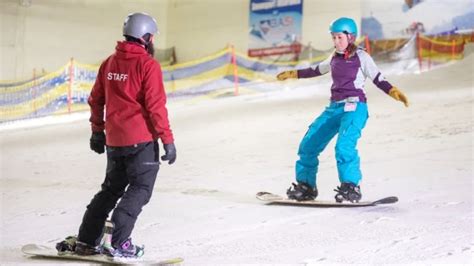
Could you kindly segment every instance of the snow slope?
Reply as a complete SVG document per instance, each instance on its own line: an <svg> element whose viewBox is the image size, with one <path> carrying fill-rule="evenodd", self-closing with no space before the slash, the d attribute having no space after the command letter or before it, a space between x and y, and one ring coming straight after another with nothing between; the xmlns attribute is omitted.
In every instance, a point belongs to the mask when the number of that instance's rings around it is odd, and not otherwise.
<svg viewBox="0 0 474 266"><path fill-rule="evenodd" d="M424 0L407 10L402 9L407 1L392 1L364 0L362 9L364 18L369 18L373 17L383 26L383 37L380 36L381 39L388 39L405 38L412 35L404 31L413 23L418 22L422 23L425 31L424 33L428 35L433 35L458 29L462 29L467 30L472 28L472 20L467 19L474 12L474 8L471 0L442 1L438 0ZM466 19L460 20L464 16Z"/></svg>
<svg viewBox="0 0 474 266"><path fill-rule="evenodd" d="M294 178L293 168L298 145L308 126L327 104L328 90L327 78L285 82L285 90L196 102L173 102L169 104L170 118L176 139L178 159L175 165L162 164L152 200L145 208L136 225L132 240L146 245L146 259L160 259L178 256L184 257L187 265L258 264L423 264L472 264L474 247L473 230L473 55L460 62L428 73L386 77L408 95L412 106L405 108L367 82L370 117L359 144L364 179L361 184L364 199L396 195L401 200L395 205L353 209L327 209L266 206L254 198L255 192L265 190L283 194ZM19 248L25 243L38 243L52 246L64 236L76 233L86 205L99 188L105 169L105 156L94 154L88 148L89 128L87 120L83 119L69 123L1 132L1 209L0 260L2 265L37 264L46 261L29 259L21 254ZM321 199L332 199L338 183L333 141L322 155L318 183Z"/></svg>

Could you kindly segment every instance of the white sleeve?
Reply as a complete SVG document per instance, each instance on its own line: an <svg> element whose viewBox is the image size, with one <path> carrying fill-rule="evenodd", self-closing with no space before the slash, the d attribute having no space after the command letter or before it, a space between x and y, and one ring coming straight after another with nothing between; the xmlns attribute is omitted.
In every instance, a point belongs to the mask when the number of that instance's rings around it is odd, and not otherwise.
<svg viewBox="0 0 474 266"><path fill-rule="evenodd" d="M312 66L308 68L298 70L298 78L310 78L320 76L325 74L329 72L331 68L330 63L332 59L332 56L317 64L316 66Z"/></svg>
<svg viewBox="0 0 474 266"><path fill-rule="evenodd" d="M331 66L330 64L333 56L331 52L331 55L323 61L319 63L318 67L320 72L322 75L327 73L330 72L331 68Z"/></svg>
<svg viewBox="0 0 474 266"><path fill-rule="evenodd" d="M378 68L372 58L368 53L363 50L358 50L357 52L360 60L361 66L362 71L365 77L368 78L373 81L380 72Z"/></svg>
<svg viewBox="0 0 474 266"><path fill-rule="evenodd" d="M368 77L377 87L387 93L389 92L392 87L392 86L385 78L381 73L371 56L366 52L362 50L358 50L357 53L359 57L360 61L361 67L362 72L366 78Z"/></svg>

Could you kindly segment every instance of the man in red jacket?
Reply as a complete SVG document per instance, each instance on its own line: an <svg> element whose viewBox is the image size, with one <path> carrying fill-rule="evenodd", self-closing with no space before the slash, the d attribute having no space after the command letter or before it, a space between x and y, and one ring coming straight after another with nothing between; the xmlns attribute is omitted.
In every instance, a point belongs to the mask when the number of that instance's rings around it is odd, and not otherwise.
<svg viewBox="0 0 474 266"><path fill-rule="evenodd" d="M123 28L123 34L126 40L117 43L116 51L101 64L95 83L88 100L91 110L92 136L90 140L90 148L100 154L107 150L107 163L106 176L100 190L88 205L80 227L75 249L76 254L89 255L101 252L100 242L104 224L110 212L114 210L111 219L114 225L111 255L125 257L140 257L144 252L143 247L132 244L130 236L137 218L143 207L150 199L159 167L159 149L157 139L161 139L165 152L161 159L173 164L176 159L176 151L173 135L170 128L166 106L166 98L160 65L153 57L153 36L158 33L156 21L150 16L144 13L133 13L126 18Z"/></svg>

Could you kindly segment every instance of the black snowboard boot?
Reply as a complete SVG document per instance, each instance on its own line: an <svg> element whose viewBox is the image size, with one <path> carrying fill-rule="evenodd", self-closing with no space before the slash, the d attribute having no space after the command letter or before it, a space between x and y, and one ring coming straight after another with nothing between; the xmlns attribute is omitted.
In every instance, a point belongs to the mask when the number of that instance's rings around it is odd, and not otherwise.
<svg viewBox="0 0 474 266"><path fill-rule="evenodd" d="M298 201L304 201L313 200L317 197L318 193L317 188L312 188L307 184L303 182L298 182L298 184L292 183L292 187L290 187L287 191L287 195L289 199L294 199Z"/></svg>
<svg viewBox="0 0 474 266"><path fill-rule="evenodd" d="M62 241L56 244L56 248L59 254L60 253L75 252L76 246L77 237L75 236L68 236Z"/></svg>
<svg viewBox="0 0 474 266"><path fill-rule="evenodd" d="M358 202L362 197L360 186L357 186L351 183L341 183L341 186L337 187L338 188L333 190L337 192L335 196L336 202L340 203L344 201L349 201L353 203Z"/></svg>
<svg viewBox="0 0 474 266"><path fill-rule="evenodd" d="M143 256L144 254L144 246L139 246L132 244L132 242L130 238L129 238L120 245L119 247L109 251L110 252L109 256L117 257L134 258L138 258Z"/></svg>
<svg viewBox="0 0 474 266"><path fill-rule="evenodd" d="M100 254L102 253L102 248L99 246L93 246L83 242L77 241L76 240L76 245L75 252L77 255L86 256Z"/></svg>

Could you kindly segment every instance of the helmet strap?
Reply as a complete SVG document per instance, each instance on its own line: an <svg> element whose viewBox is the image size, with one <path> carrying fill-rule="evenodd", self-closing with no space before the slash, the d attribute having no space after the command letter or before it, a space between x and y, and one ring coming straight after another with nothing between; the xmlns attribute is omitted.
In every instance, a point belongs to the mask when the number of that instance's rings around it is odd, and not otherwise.
<svg viewBox="0 0 474 266"><path fill-rule="evenodd" d="M350 44L355 42L355 38L353 34L347 32L343 32L346 34L348 41L349 45Z"/></svg>
<svg viewBox="0 0 474 266"><path fill-rule="evenodd" d="M352 34L345 31L343 32L346 34L348 41L348 45L344 51L344 59L348 59L353 51L350 50L350 48L355 41L355 37Z"/></svg>
<svg viewBox="0 0 474 266"><path fill-rule="evenodd" d="M148 53L152 56L154 56L154 53L153 36L152 34L147 34L138 39L142 42L141 43ZM148 38L143 38L146 37ZM147 39L149 40L146 40Z"/></svg>
<svg viewBox="0 0 474 266"><path fill-rule="evenodd" d="M152 43L153 43L153 35L151 34L147 34L138 39L142 42L142 45L143 43L146 47L147 46ZM148 40L144 40L146 39L143 37L147 36L148 38Z"/></svg>

